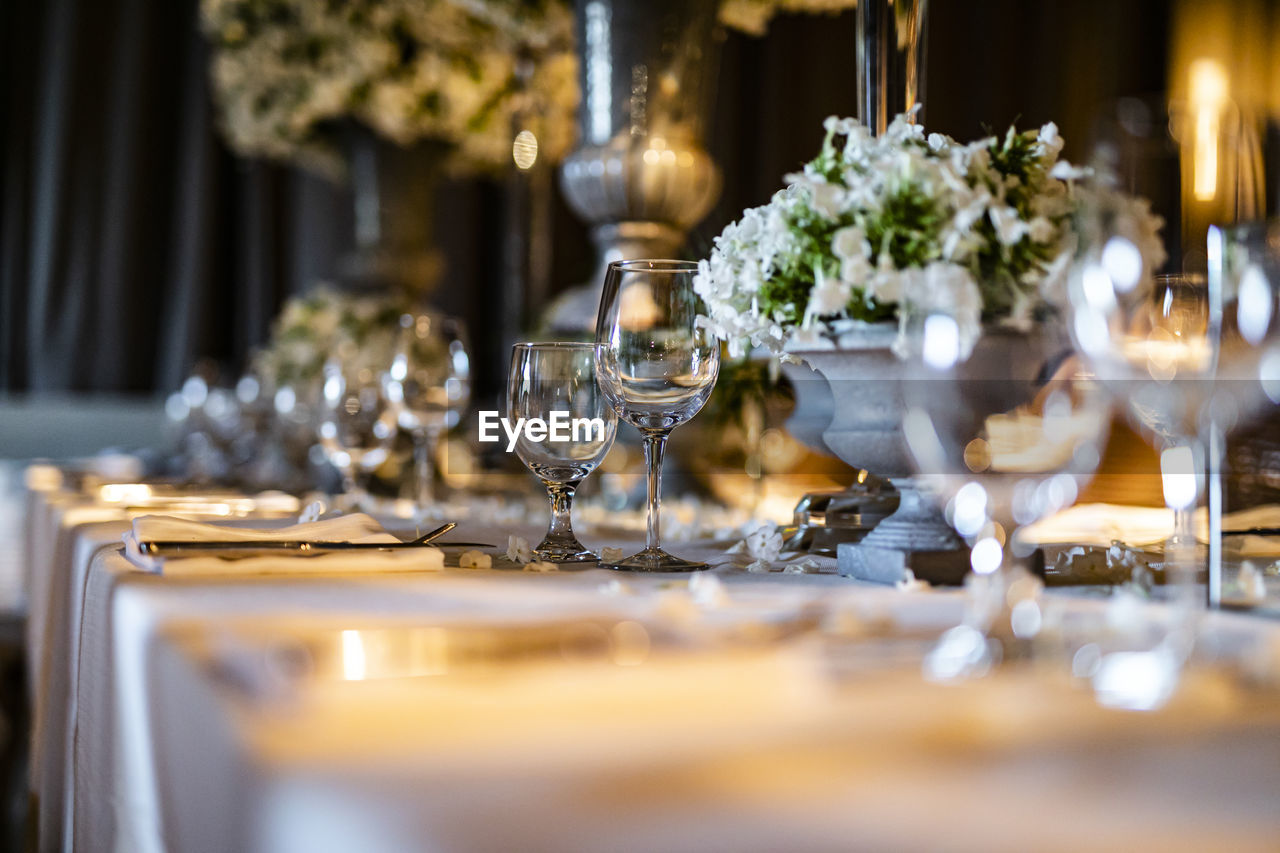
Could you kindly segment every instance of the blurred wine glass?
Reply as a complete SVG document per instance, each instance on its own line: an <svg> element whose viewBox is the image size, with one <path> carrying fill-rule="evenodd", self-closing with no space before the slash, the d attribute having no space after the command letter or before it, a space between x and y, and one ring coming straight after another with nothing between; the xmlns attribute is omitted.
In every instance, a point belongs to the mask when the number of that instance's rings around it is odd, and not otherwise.
<svg viewBox="0 0 1280 853"><path fill-rule="evenodd" d="M469 403L471 374L467 334L464 324L458 319L434 313L407 313L402 316L390 365L382 375L383 390L394 411L397 423L412 436L414 447L415 504L418 514L424 517L433 511L435 498L435 463L440 437L458 424Z"/></svg>
<svg viewBox="0 0 1280 853"><path fill-rule="evenodd" d="M1206 239L1210 225L1255 220L1265 208L1265 175L1262 131L1251 110L1228 97L1224 70L1210 59L1191 62L1176 98L1123 96L1101 115L1095 130L1094 161L1111 175L1117 187L1136 197L1149 199L1154 211L1166 220L1163 236L1169 259L1168 268L1151 272L1204 274L1207 268Z"/></svg>
<svg viewBox="0 0 1280 853"><path fill-rule="evenodd" d="M619 417L641 430L648 471L648 520L647 545L641 552L607 566L620 569L661 572L703 570L707 565L675 557L662 550L660 533L661 469L664 449L671 430L694 417L708 400L719 373L719 342L696 322L702 307L692 283L697 263L667 260L634 260L611 262L605 280L596 327L596 373L600 386Z"/></svg>
<svg viewBox="0 0 1280 853"><path fill-rule="evenodd" d="M1082 244L1068 275L1068 300L1073 340L1079 356L1130 419L1145 432L1159 452L1164 501L1173 512L1173 531L1166 543L1163 566L1167 596L1173 598L1173 614L1168 626L1158 626L1155 635L1140 637L1136 647L1100 656L1090 675L1105 702L1135 708L1156 707L1168 698L1193 648L1198 626L1198 610L1203 598L1198 585L1207 552L1198 544L1193 514L1204 492L1208 406L1213 396L1218 337L1218 297L1203 275L1193 274L1156 274L1154 257L1139 250L1123 225L1124 217L1105 214L1093 219L1098 226ZM1127 693L1116 686L1128 683L1135 689Z"/></svg>
<svg viewBox="0 0 1280 853"><path fill-rule="evenodd" d="M1228 475L1227 490L1218 489L1210 493L1208 603L1214 607L1226 603L1258 606L1266 596L1266 579L1256 563L1265 566L1272 561L1271 546L1254 527L1275 525L1269 519L1248 523L1251 533L1224 531L1223 512L1241 510L1249 485L1240 481L1275 476L1261 461L1275 456L1275 427L1280 404L1280 219L1225 227L1211 227L1208 244L1210 287L1221 307L1217 375L1210 416L1212 430L1209 450L1211 467ZM1235 590L1225 591L1224 566L1229 563L1237 571ZM1227 459L1227 438L1243 433L1231 446L1233 457ZM1274 502L1274 492L1269 490L1268 502ZM1234 499L1237 505L1223 507Z"/></svg>
<svg viewBox="0 0 1280 853"><path fill-rule="evenodd" d="M946 633L927 657L924 671L931 679L948 680L982 675L1003 658L1028 652L1040 633L1043 617L1038 599L1039 584L1019 563L1033 554L1037 545L1021 540L1018 529L1069 506L1096 470L1108 432L1111 402L1071 357L1070 340L1058 316L1047 316L1027 332L986 326L968 354L964 351L955 319L942 312L911 317L907 379L904 383L904 437L926 490L945 505L948 520L971 547L965 621Z"/></svg>
<svg viewBox="0 0 1280 853"><path fill-rule="evenodd" d="M368 340L358 343L349 337L341 336L324 365L317 433L325 458L340 472L345 503L357 509L366 505L368 497L363 485L364 477L386 461L395 438L396 416L383 393L379 376L381 365L386 357L385 347Z"/></svg>
<svg viewBox="0 0 1280 853"><path fill-rule="evenodd" d="M537 558L554 562L596 561L597 555L585 548L573 533L571 521L572 498L579 484L599 465L613 444L618 420L596 381L594 347L591 343L549 342L516 344L513 351L508 384L507 417L513 422L539 420L548 427L542 440L536 440L526 431L521 431L515 445L516 454L545 485L551 505L551 518L545 537L533 552Z"/></svg>

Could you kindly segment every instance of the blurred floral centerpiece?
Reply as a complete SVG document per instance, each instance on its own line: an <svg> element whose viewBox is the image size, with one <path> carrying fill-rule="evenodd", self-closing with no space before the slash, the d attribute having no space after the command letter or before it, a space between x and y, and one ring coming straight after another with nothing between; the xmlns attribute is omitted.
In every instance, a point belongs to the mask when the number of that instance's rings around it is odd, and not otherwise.
<svg viewBox="0 0 1280 853"><path fill-rule="evenodd" d="M270 344L255 355L252 371L266 388L276 391L286 388L293 390L298 398L319 386L325 362L333 353L338 341L345 339L365 350L390 352L400 316L411 308L412 302L396 295L347 292L322 284L306 294L289 300L274 324Z"/></svg>
<svg viewBox="0 0 1280 853"><path fill-rule="evenodd" d="M298 160L329 169L340 163L332 132L341 120L355 120L402 147L424 139L447 144L452 167L492 171L510 162L516 114L521 111L540 117L539 146L545 157L557 160L571 145L577 94L572 38L572 16L563 3L552 0L202 0L203 29L214 45L212 75L222 126L231 145L241 154Z"/></svg>
<svg viewBox="0 0 1280 853"><path fill-rule="evenodd" d="M869 323L898 320L897 349L912 314L947 313L959 327L961 355L967 356L987 322L1027 330L1039 315L1059 303L1081 229L1099 209L1118 221L1149 269L1159 268L1165 255L1157 233L1161 225L1144 200L1127 197L1094 180L1091 172L1058 159L1064 142L1051 122L1038 131L1016 132L963 144L941 134L929 134L909 115L899 115L879 138L852 119L828 118L821 153L764 206L748 210L717 237L710 257L702 262L694 285L708 306L707 324L739 351L746 340L779 353L839 349L842 335L856 335Z"/></svg>

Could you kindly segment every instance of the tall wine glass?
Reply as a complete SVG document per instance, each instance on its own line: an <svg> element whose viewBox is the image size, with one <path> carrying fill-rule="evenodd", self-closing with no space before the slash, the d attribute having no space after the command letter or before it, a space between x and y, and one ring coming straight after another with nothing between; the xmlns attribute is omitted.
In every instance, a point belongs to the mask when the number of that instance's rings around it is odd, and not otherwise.
<svg viewBox="0 0 1280 853"><path fill-rule="evenodd" d="M461 320L433 313L406 313L401 318L394 354L389 367L382 375L383 389L395 412L398 425L412 436L414 443L415 504L420 515L428 514L434 502L434 462L440 437L448 430L457 425L470 400L470 362L465 327Z"/></svg>
<svg viewBox="0 0 1280 853"><path fill-rule="evenodd" d="M614 442L618 419L596 382L594 346L588 343L551 342L545 343L522 343L514 345L508 385L507 417L513 423L538 420L547 427L533 434L522 429L514 447L521 460L545 484L551 505L551 519L545 536L533 553L541 559L556 562L594 561L598 557L578 542L571 525L572 498L579 483L599 465Z"/></svg>
<svg viewBox="0 0 1280 853"><path fill-rule="evenodd" d="M932 679L947 680L982 675L1002 659L1030 651L1043 621L1037 598L1038 587L1018 564L1033 554L1036 546L1019 538L1019 528L1069 506L1096 469L1109 425L1110 399L1077 370L1066 333L1057 317L1046 316L1027 332L986 326L969 351L956 320L946 313L925 313L910 320L903 434L925 488L946 505L947 518L971 547L969 593L964 623L947 632L926 659L925 671Z"/></svg>
<svg viewBox="0 0 1280 853"><path fill-rule="evenodd" d="M341 473L343 493L350 505L361 508L368 499L362 483L364 476L378 467L387 459L395 436L395 415L382 392L379 376L379 367L385 357L386 348L377 341L358 342L341 336L323 369L323 381L317 430L320 445L327 459Z"/></svg>
<svg viewBox="0 0 1280 853"><path fill-rule="evenodd" d="M1265 463L1274 445L1276 425L1280 417L1280 219L1225 227L1210 227L1208 242L1210 291L1219 310L1219 349L1211 417L1210 462L1217 470L1232 473L1225 495L1220 483L1209 495L1208 605L1223 605L1223 563L1228 559L1243 569L1249 550L1259 543L1253 537L1236 535L1222 529L1224 506L1232 501L1258 503L1257 492L1273 493L1273 469ZM1245 587L1236 602L1257 605L1256 590ZM1237 431L1246 433L1233 443L1233 458L1228 461L1226 438ZM1252 466L1236 464L1244 457L1257 460ZM1225 506L1227 510L1237 511L1241 506Z"/></svg>
<svg viewBox="0 0 1280 853"><path fill-rule="evenodd" d="M678 572L704 569L707 565L675 557L662 550L660 533L661 469L664 448L671 429L695 416L711 395L719 370L719 346L714 337L696 323L702 305L691 283L697 271L696 263L670 260L630 260L610 263L606 277L596 327L596 372L598 383L619 417L641 430L648 469L648 522L646 547L641 552L607 566L611 568L656 572Z"/></svg>
<svg viewBox="0 0 1280 853"><path fill-rule="evenodd" d="M1216 294L1202 275L1159 275L1121 224L1123 217L1101 216L1099 230L1083 243L1068 277L1072 335L1080 357L1134 423L1146 431L1159 451L1165 503L1174 513L1174 532L1165 544L1165 591L1174 604L1167 623L1150 623L1123 647L1096 654L1088 669L1100 701L1109 705L1145 710L1159 707L1173 694L1196 641L1202 597L1198 577L1208 558L1198 545L1193 524L1194 510L1204 492L1208 432L1206 419L1213 394L1220 313Z"/></svg>

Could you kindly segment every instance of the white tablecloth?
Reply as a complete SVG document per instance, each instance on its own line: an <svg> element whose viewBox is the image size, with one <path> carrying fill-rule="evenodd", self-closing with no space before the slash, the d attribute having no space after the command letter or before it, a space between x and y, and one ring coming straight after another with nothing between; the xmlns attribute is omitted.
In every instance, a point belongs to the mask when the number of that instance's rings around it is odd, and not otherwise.
<svg viewBox="0 0 1280 853"><path fill-rule="evenodd" d="M1208 687L1165 715L1131 716L1099 711L1083 691L1010 681L1005 693L927 687L917 673L879 674L855 690L837 690L786 660L765 657L740 665L711 656L662 701L669 679L633 693L661 712L637 726L625 707L610 707L627 689L597 698L610 713L573 718L578 728L523 729L514 710L506 737L453 745L440 729L417 721L433 707L418 681L338 685L308 693L290 715L226 689L197 638L309 618L332 629L459 619L505 622L523 615L681 616L684 582L594 570L543 575L505 571L345 577L167 578L135 571L113 547L123 521L77 523L51 500L48 518L32 520L33 544L48 542L33 562L32 658L39 723L33 778L41 799L41 849L146 851L175 850L636 849L918 849L1127 847L1158 829L1166 850L1226 842L1238 849L1273 847L1280 825L1274 792L1280 782L1280 740L1275 721ZM892 613L901 622L934 630L959 618L960 596L945 592L904 593L829 575L759 576L719 570L737 611L756 617L839 596L854 611ZM1218 634L1247 638L1274 625L1217 614ZM502 544L510 531L535 539L536 529L499 530L464 525L456 536ZM1029 697L1016 715L1001 717L1002 696ZM722 544L679 552L724 560ZM630 590L603 595L601 586L614 580ZM680 698L694 697L698 714L686 715ZM1048 821L1053 838L1038 836L1036 820ZM542 739L568 748L538 750ZM579 734L595 747L576 751Z"/></svg>
<svg viewBox="0 0 1280 853"><path fill-rule="evenodd" d="M279 613L437 613L444 579L440 574L342 577L275 577L177 580L138 572L117 553L119 540L133 514L71 493L52 492L32 502L29 533L31 617L28 626L34 717L31 787L38 804L38 836L41 850L65 849L139 851L160 850L157 795L153 777L145 696L147 658L156 629L173 618L202 617L215 621L243 613L261 613L266 620ZM479 600L473 591L470 608L478 614L489 601L508 613L530 589L527 579L517 597L493 595L494 584L482 584ZM504 545L509 532L537 541L538 528L469 528L464 538ZM573 604L575 596L562 589L553 599L532 595L542 613ZM726 561L721 546L694 550L694 554ZM595 580L577 591L596 604Z"/></svg>
<svg viewBox="0 0 1280 853"><path fill-rule="evenodd" d="M967 688L926 685L915 672L889 671L833 686L807 668L798 648L759 658L731 654L630 672L584 668L573 677L562 670L452 690L429 679L320 684L283 696L259 695L230 684L199 634L163 639L156 645L154 685L166 687L152 699L166 839L173 850L299 853L522 850L526 851L1027 850L1274 850L1279 836L1280 714L1274 706L1258 709L1215 680L1197 681L1168 709L1150 716L1102 710L1078 687L1028 672L1002 674Z"/></svg>

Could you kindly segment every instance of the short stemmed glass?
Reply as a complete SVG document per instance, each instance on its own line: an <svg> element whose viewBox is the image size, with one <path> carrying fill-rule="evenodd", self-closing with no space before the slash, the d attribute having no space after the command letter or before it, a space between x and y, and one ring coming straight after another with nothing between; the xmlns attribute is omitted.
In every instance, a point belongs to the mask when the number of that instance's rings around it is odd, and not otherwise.
<svg viewBox="0 0 1280 853"><path fill-rule="evenodd" d="M516 454L546 486L551 506L551 517L545 537L532 553L540 559L555 562L595 561L598 557L577 540L571 525L572 500L578 484L599 465L615 441L617 417L596 382L594 348L590 343L549 342L545 343L522 343L514 345L508 386L507 417L512 426L524 420L515 445Z"/></svg>
<svg viewBox="0 0 1280 853"><path fill-rule="evenodd" d="M323 381L317 430L320 445L327 459L341 473L343 494L350 505L361 508L368 500L362 482L363 475L379 467L388 457L395 435L395 415L382 393L377 368L379 357L374 351L386 352L383 347L363 346L348 338L342 338L323 367Z"/></svg>
<svg viewBox="0 0 1280 853"><path fill-rule="evenodd" d="M660 534L661 470L664 447L671 429L695 416L711 395L719 370L719 345L713 336L696 322L702 305L691 284L698 267L695 263L669 260L634 260L611 262L605 281L596 328L596 373L600 386L620 418L637 427L642 434L648 470L648 526L646 547L637 554L606 566L610 568L657 572L689 571L707 568L706 564L681 559L662 551Z"/></svg>
<svg viewBox="0 0 1280 853"><path fill-rule="evenodd" d="M470 399L470 361L464 324L458 319L432 313L407 313L402 316L394 354L389 367L382 375L383 389L395 412L398 424L413 437L414 446L415 505L419 514L427 514L434 503L434 462L440 436L457 424Z"/></svg>

